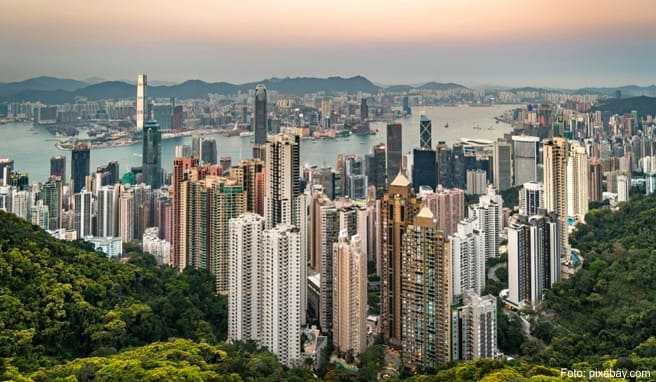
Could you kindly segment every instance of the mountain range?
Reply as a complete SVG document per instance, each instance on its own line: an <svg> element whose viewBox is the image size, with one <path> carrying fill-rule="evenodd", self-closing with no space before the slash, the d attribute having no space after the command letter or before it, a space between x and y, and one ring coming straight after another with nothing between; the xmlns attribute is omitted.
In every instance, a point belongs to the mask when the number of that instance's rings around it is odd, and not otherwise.
<svg viewBox="0 0 656 382"><path fill-rule="evenodd" d="M149 88L149 96L159 98L177 97L182 98L205 98L209 94L232 95L254 89L257 84L263 84L271 91L276 91L282 94L299 96L310 93L324 92L329 95L343 92L354 93L358 92L373 93L383 90L393 93L404 93L425 90L452 90L456 89L467 90L466 86L456 83L429 82L418 86L402 85L380 86L362 76L345 77L333 76L328 78L302 77L271 78L260 81L238 84L226 82L207 82L200 80L188 80L178 84L161 81L151 81ZM16 82L0 83L0 102L13 102L40 101L47 104L58 104L72 102L77 98L83 97L89 100L133 98L136 92L135 85L127 81L108 81L98 77L91 77L84 81L44 76ZM620 87L592 87L577 89L558 89L527 87L508 89L513 91L564 92L575 94L600 94L613 97L618 89L623 97L656 96L656 85L646 86L629 85Z"/></svg>

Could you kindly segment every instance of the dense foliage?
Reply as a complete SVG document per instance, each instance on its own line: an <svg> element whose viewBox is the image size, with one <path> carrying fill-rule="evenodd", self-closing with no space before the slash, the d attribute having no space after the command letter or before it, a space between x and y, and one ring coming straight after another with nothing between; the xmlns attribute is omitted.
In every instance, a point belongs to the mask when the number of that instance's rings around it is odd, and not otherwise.
<svg viewBox="0 0 656 382"><path fill-rule="evenodd" d="M83 243L72 243L56 240L37 227L6 213L0 212L0 358L11 356L13 365L22 370L28 370L81 356L111 354L125 347L142 345L174 337L208 341L221 340L226 334L226 311L224 299L215 295L213 277L208 273L189 270L181 273L169 268L158 267L152 257L141 254L132 254L126 262L112 261Z"/></svg>
<svg viewBox="0 0 656 382"><path fill-rule="evenodd" d="M538 335L548 347L535 359L557 366L568 366L582 362L595 367L609 360L622 359L648 346L655 350L653 339L656 333L656 197L637 196L616 211L606 208L591 211L586 218L588 224L579 226L572 240L573 247L580 249L585 259L585 266L572 278L556 285L545 297L545 310L538 324Z"/></svg>

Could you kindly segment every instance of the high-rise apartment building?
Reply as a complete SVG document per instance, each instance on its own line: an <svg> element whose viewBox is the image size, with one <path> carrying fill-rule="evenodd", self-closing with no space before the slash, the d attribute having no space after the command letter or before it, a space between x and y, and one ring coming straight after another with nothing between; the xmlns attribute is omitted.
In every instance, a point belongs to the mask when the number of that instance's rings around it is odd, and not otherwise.
<svg viewBox="0 0 656 382"><path fill-rule="evenodd" d="M497 346L497 325L496 316L497 302L495 297L491 295L481 297L479 294L470 292L464 293L463 304L454 309L452 323L452 360L474 360L484 358L492 358L496 357L498 353Z"/></svg>
<svg viewBox="0 0 656 382"><path fill-rule="evenodd" d="M585 147L578 144L572 144L570 148L570 152L567 163L567 202L568 216L574 218L579 222L585 223L585 216L588 212L589 198L589 177L588 173L589 169L589 162Z"/></svg>
<svg viewBox="0 0 656 382"><path fill-rule="evenodd" d="M455 302L460 300L465 291L470 290L481 295L485 287L486 270L485 267L486 260L484 235L478 228L477 218L472 217L462 220L458 225L457 231L450 236L451 245L452 267L453 272L452 289Z"/></svg>
<svg viewBox="0 0 656 382"><path fill-rule="evenodd" d="M261 216L253 213L246 213L238 217L231 219L229 223L229 259L228 330L228 341L232 342L239 341L259 341L262 335L261 330L264 308L267 303L263 298L264 284L264 244L263 240L264 220Z"/></svg>
<svg viewBox="0 0 656 382"><path fill-rule="evenodd" d="M588 193L590 201L599 202L602 200L602 195L603 173L603 169L601 163L598 159L594 158L590 162L588 174L589 179L588 184L589 189Z"/></svg>
<svg viewBox="0 0 656 382"><path fill-rule="evenodd" d="M63 179L51 178L43 184L40 190L40 198L48 208L48 217L49 219L48 226L50 230L55 230L61 228L62 193Z"/></svg>
<svg viewBox="0 0 656 382"><path fill-rule="evenodd" d="M519 216L518 220L510 224L508 228L508 259L509 301L518 306L522 304L535 305L541 303L545 289L550 289L553 284L560 280L561 248L560 217L554 214L549 215Z"/></svg>
<svg viewBox="0 0 656 382"><path fill-rule="evenodd" d="M545 208L544 201L544 188L542 183L532 182L528 182L523 185L519 192L518 200L519 202L519 215L529 216L536 215L540 210Z"/></svg>
<svg viewBox="0 0 656 382"><path fill-rule="evenodd" d="M353 235L349 241L347 231L342 229L338 242L333 245L333 280L332 327L333 331L332 336L335 347L341 353L351 352L355 356L365 351L367 334L366 327L367 299L367 263L366 254L362 250L362 244L358 235Z"/></svg>
<svg viewBox="0 0 656 382"><path fill-rule="evenodd" d="M473 217L477 217L478 229L483 233L485 241L485 248L486 258L496 258L498 255L498 250L500 243L500 235L503 229L503 201L501 195L497 194L493 187L489 187L485 195L480 196L478 204L470 206L468 216Z"/></svg>
<svg viewBox="0 0 656 382"><path fill-rule="evenodd" d="M439 365L447 363L451 360L450 348L451 338L451 283L452 275L449 243L443 231L439 230L432 212L427 207L423 207L403 233L401 291L402 295L401 316L401 359L404 367L414 370L436 369Z"/></svg>
<svg viewBox="0 0 656 382"><path fill-rule="evenodd" d="M186 252L186 240L187 236L186 229L186 206L183 202L186 198L186 193L184 196L181 182L195 178L191 176L195 169L197 173L198 162L198 158L188 157L177 157L174 162L172 181L173 196L172 225L172 237L171 264L176 268L180 270L184 269L187 265ZM199 179L196 175L195 179Z"/></svg>
<svg viewBox="0 0 656 382"><path fill-rule="evenodd" d="M567 222L568 211L567 202L567 177L568 145L567 141L562 138L553 138L544 142L543 147L543 166L544 174L543 178L545 209L549 212L557 213L560 224L560 237L561 241L560 252L563 256L567 256L569 245L568 241Z"/></svg>
<svg viewBox="0 0 656 382"><path fill-rule="evenodd" d="M263 234L264 249L262 266L263 280L263 288L261 292L261 297L264 302L261 324L260 344L276 355L281 362L287 366L298 365L301 361L301 351L300 347L302 310L301 294L302 280L302 271L301 267L305 267L305 260L302 255L301 240L297 229L290 225L282 223L271 229L265 230Z"/></svg>
<svg viewBox="0 0 656 382"><path fill-rule="evenodd" d="M78 239L93 235L93 229L92 225L93 219L93 193L86 191L82 191L74 195L75 226Z"/></svg>
<svg viewBox="0 0 656 382"><path fill-rule="evenodd" d="M294 225L298 224L298 196L301 192L300 187L300 140L298 136L285 134L278 134L267 138L265 153L265 173L266 185L264 197L265 213L267 228L271 228L278 224L282 223Z"/></svg>
<svg viewBox="0 0 656 382"><path fill-rule="evenodd" d="M458 223L464 218L465 208L464 191L457 188L448 189L439 185L433 193L422 188L419 193L423 204L429 208L437 220L439 228L444 231L449 235L456 231Z"/></svg>
<svg viewBox="0 0 656 382"><path fill-rule="evenodd" d="M200 157L201 161L205 164L218 164L218 157L217 144L215 139L211 138L202 138L200 144Z"/></svg>
<svg viewBox="0 0 656 382"><path fill-rule="evenodd" d="M96 231L95 236L100 237L114 237L118 236L118 215L119 211L118 200L118 194L113 186L104 186L97 192L96 215Z"/></svg>
<svg viewBox="0 0 656 382"><path fill-rule="evenodd" d="M421 202L412 191L412 185L403 174L398 174L389 187L381 202L381 224L382 242L381 265L381 312L382 332L386 341L396 346L401 346L402 330L402 302L404 298L402 289L403 259L402 261L403 234L412 223L421 206Z"/></svg>
<svg viewBox="0 0 656 382"><path fill-rule="evenodd" d="M123 190L119 196L119 219L118 234L124 243L126 243L136 239L134 236L134 192L131 190Z"/></svg>

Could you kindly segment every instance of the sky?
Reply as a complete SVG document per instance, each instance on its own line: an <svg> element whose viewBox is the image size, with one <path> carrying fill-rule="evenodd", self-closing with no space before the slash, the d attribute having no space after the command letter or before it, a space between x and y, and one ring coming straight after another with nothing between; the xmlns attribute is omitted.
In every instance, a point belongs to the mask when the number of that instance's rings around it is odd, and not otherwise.
<svg viewBox="0 0 656 382"><path fill-rule="evenodd" d="M433 81L481 85L574 87L592 86L645 85L656 83L656 0L274 0L0 0L0 82L8 82L43 75L80 79L95 77L107 79L132 79L144 71L151 81L181 81L189 79L242 83L273 77L299 76L362 75L379 84L415 84Z"/></svg>

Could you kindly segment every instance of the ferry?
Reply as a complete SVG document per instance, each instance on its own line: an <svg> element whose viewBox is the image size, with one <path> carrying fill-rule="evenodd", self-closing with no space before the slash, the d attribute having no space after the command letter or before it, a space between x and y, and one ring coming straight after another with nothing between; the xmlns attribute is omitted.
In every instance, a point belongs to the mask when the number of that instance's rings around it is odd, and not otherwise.
<svg viewBox="0 0 656 382"><path fill-rule="evenodd" d="M239 134L240 137L250 137L254 135L255 134L251 131L244 131Z"/></svg>

